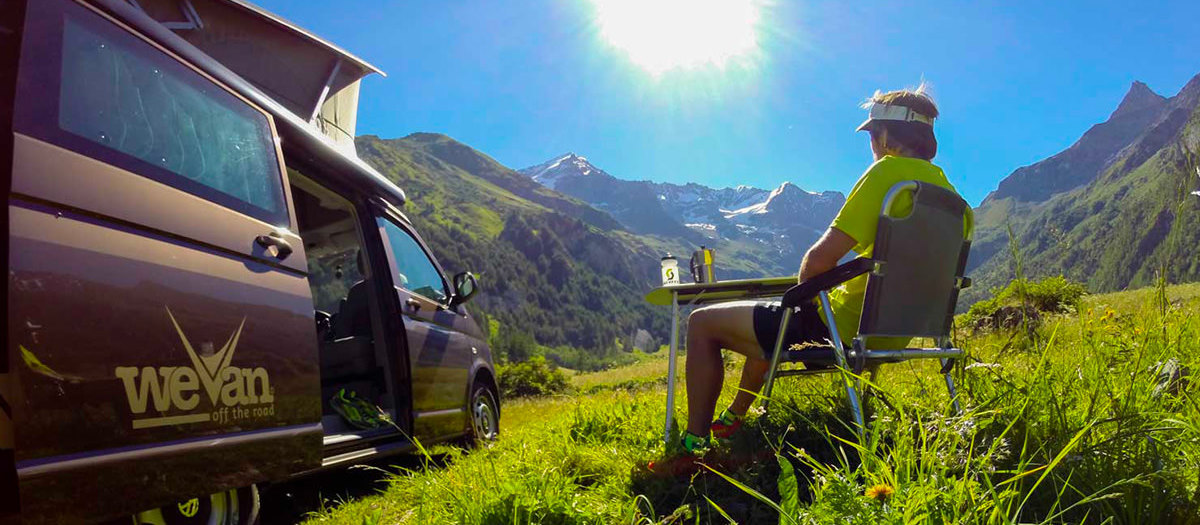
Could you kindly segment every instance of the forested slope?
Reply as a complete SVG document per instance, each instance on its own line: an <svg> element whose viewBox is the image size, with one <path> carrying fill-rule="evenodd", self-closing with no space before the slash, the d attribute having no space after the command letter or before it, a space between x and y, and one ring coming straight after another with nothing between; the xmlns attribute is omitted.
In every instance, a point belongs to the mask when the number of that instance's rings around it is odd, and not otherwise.
<svg viewBox="0 0 1200 525"><path fill-rule="evenodd" d="M641 298L657 279L658 258L645 244L640 254L635 242L611 217L576 200L551 191L510 170L486 156L443 135L421 133L390 141L367 135L357 138L358 155L406 191L410 200L403 208L449 273L468 269L478 275L482 290L471 307L496 321L509 338L528 334L545 346L567 345L597 354L611 353L637 329L646 329L660 339L667 333L668 312L648 305Z"/></svg>

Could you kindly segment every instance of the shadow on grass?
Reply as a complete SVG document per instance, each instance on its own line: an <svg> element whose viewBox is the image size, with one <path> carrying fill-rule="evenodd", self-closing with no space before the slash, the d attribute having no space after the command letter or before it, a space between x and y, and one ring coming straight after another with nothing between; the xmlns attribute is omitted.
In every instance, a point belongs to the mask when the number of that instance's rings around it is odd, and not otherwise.
<svg viewBox="0 0 1200 525"><path fill-rule="evenodd" d="M429 461L417 453L393 456L346 468L341 468L307 476L296 480L265 487L261 493L261 521L262 525L291 524L303 521L313 512L337 507L343 503L380 493L387 488L388 481L403 470L418 471L445 468L450 453L431 453Z"/></svg>
<svg viewBox="0 0 1200 525"><path fill-rule="evenodd" d="M838 401L831 398L828 404L809 405L801 411L788 399L777 401L770 414L750 421L728 442L716 446L705 455L702 461L704 465L729 476L773 501L779 501L778 482L781 458L791 457L792 447L803 449L815 458L835 464L842 449L848 454L855 453L850 447L835 447L831 435L853 440L852 433L845 422L850 420L849 411L840 405L835 413L828 406ZM729 521L713 505L719 506L732 520L741 523L766 523L779 521L778 512L706 468L699 466L679 475L650 472L643 468L633 473L631 480L631 492L644 497L642 514L662 517L657 523L692 523L698 518L700 523L725 523ZM801 497L812 494L808 487L812 471L789 459L796 472ZM852 466L858 463L858 457L846 457Z"/></svg>

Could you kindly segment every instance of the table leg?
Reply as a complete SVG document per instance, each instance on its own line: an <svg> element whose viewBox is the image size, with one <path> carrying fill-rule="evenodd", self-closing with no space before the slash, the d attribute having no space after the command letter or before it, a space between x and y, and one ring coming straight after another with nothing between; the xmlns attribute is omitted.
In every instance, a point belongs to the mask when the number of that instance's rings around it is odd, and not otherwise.
<svg viewBox="0 0 1200 525"><path fill-rule="evenodd" d="M675 383L676 375L676 360L678 348L678 319L679 309L677 292L672 292L672 309L671 338L669 350L668 390L667 395L667 408L665 421L664 438L664 443L669 444L674 408Z"/></svg>

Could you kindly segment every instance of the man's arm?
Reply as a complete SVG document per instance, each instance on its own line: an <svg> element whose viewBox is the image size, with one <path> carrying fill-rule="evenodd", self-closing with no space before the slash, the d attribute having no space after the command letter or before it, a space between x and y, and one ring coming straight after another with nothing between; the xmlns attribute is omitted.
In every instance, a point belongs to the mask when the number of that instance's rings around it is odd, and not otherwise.
<svg viewBox="0 0 1200 525"><path fill-rule="evenodd" d="M820 239L808 250L803 259L798 278L798 282L802 282L807 279L827 271L835 267L838 261L852 249L857 243L853 237L834 227L830 227Z"/></svg>

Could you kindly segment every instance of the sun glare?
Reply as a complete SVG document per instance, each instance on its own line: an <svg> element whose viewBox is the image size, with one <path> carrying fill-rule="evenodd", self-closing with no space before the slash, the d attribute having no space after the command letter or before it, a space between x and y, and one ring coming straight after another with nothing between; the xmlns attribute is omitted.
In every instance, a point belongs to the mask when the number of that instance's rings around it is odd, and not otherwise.
<svg viewBox="0 0 1200 525"><path fill-rule="evenodd" d="M634 63L653 73L660 73L671 69L709 66L723 67L731 61L751 56L758 48L757 26L760 10L755 0L591 0L596 9L601 34L611 45L626 52Z"/></svg>

